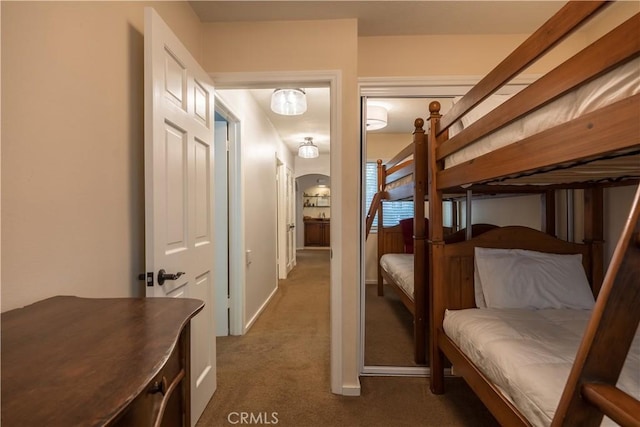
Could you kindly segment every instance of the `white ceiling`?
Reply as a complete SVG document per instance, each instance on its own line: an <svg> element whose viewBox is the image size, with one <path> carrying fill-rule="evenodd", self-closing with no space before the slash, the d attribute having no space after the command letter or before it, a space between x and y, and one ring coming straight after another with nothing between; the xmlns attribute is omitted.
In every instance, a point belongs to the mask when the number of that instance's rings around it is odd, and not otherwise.
<svg viewBox="0 0 640 427"><path fill-rule="evenodd" d="M558 0L536 1L338 1L215 1L190 1L191 6L202 22L273 21L335 19L353 18L358 20L358 32L360 37L397 35L442 34L488 34L531 33L567 2ZM329 153L329 104L329 88L303 88L307 93L308 110L304 115L287 117L272 113L269 106L272 89L254 89L250 91L286 144L294 151L305 136L312 136L321 153ZM412 132L414 118L428 116L428 101L424 99L398 98L382 100L389 109L389 126L376 132L387 133Z"/></svg>

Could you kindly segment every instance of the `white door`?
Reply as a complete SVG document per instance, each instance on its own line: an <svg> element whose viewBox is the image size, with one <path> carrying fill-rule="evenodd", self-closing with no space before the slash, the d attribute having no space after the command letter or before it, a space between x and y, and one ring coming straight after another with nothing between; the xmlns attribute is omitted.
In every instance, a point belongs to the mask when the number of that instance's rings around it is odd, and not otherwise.
<svg viewBox="0 0 640 427"><path fill-rule="evenodd" d="M214 96L212 82L187 50L153 9L145 8L145 194L146 272L154 272L153 284L147 283L147 297L177 297L196 298L205 301L205 308L191 322L191 426L195 424L216 389L215 346L213 307L213 269L214 265L213 224L213 128ZM162 285L159 279L161 269L171 276Z"/></svg>
<svg viewBox="0 0 640 427"><path fill-rule="evenodd" d="M287 226L286 249L286 263L287 273L291 271L296 264L295 227L295 180L292 171L288 168L286 168L286 218Z"/></svg>

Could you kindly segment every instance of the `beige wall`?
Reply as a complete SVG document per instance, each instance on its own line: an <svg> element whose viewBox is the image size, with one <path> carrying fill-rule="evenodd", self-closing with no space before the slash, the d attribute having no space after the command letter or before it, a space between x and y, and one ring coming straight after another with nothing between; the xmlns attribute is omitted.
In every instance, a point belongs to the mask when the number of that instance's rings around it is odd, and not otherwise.
<svg viewBox="0 0 640 427"><path fill-rule="evenodd" d="M245 328L251 325L277 287L277 274L275 261L277 257L277 222L276 157L289 168L293 168L293 155L284 145L274 128L249 92L245 90L222 90L217 94L227 108L233 111L240 124L241 176L243 192L243 204L244 220L243 225L244 249L251 251L251 263L245 266L244 318L242 323Z"/></svg>
<svg viewBox="0 0 640 427"><path fill-rule="evenodd" d="M143 34L145 6L154 6L197 58L200 51L199 21L185 2L2 2L2 312L57 294L103 297L141 295L141 288L136 275L144 270L143 106Z"/></svg>
<svg viewBox="0 0 640 427"><path fill-rule="evenodd" d="M446 76L483 76L509 54L525 39L527 35L444 35L440 36L405 36L363 37L359 38L358 67L359 77L381 77L400 76L405 77ZM586 37L578 35L565 42L559 49L532 66L527 72L531 74L541 73L582 46Z"/></svg>

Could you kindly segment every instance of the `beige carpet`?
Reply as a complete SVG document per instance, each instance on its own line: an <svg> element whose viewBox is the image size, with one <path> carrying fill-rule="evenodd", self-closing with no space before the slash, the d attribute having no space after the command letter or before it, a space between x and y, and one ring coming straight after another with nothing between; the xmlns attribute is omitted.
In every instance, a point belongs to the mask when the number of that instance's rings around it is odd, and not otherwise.
<svg viewBox="0 0 640 427"><path fill-rule="evenodd" d="M330 393L329 339L329 251L298 251L298 265L286 280L280 281L279 290L272 301L248 333L241 337L221 337L217 342L218 389L196 426L222 426L241 425L241 417L245 417L245 424L301 427L340 426L497 426L496 422L464 383L458 379L447 380L447 394L440 396L431 395L428 388L428 379L421 378L361 377L362 395L358 397L345 397Z"/></svg>
<svg viewBox="0 0 640 427"><path fill-rule="evenodd" d="M409 311L404 305L395 291L388 285L384 285L384 296L377 296L377 284L367 284L365 295L365 338L364 342L365 350L365 366L397 366L406 367L419 366L415 363L414 354L413 317Z"/></svg>

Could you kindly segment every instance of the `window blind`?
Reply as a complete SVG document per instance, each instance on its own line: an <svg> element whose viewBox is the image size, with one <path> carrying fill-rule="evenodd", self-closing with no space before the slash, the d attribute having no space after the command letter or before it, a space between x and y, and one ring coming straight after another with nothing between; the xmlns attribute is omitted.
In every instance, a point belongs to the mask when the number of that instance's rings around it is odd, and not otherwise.
<svg viewBox="0 0 640 427"><path fill-rule="evenodd" d="M397 225L401 219L409 218L413 217L414 211L414 203L411 201L395 201L391 202L383 202L383 208L384 212L383 219L383 226L387 227ZM365 187L365 193L366 211L367 213L377 189L377 164L374 162L366 162ZM378 222L377 213L371 228L377 228Z"/></svg>

